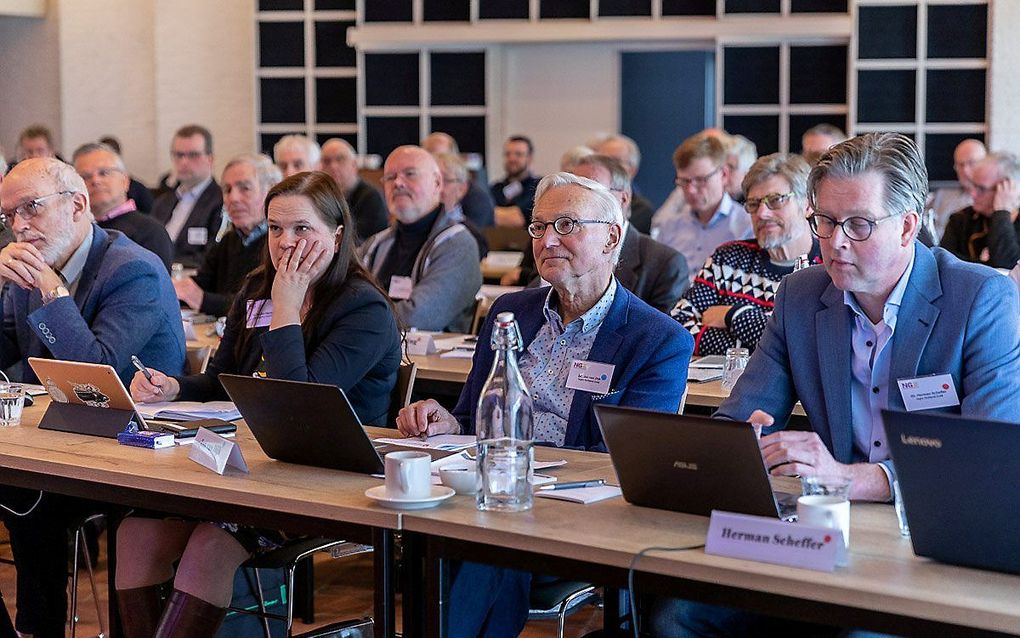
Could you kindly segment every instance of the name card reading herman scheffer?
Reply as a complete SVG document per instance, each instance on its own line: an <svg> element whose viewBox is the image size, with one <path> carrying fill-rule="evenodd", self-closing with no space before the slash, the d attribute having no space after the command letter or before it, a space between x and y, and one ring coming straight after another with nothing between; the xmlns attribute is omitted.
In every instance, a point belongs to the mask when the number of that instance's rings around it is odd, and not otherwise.
<svg viewBox="0 0 1020 638"><path fill-rule="evenodd" d="M834 570L838 550L843 546L843 537L838 529L817 527L782 521L777 519L718 511L713 511L706 541L705 552L710 554L830 572Z"/></svg>

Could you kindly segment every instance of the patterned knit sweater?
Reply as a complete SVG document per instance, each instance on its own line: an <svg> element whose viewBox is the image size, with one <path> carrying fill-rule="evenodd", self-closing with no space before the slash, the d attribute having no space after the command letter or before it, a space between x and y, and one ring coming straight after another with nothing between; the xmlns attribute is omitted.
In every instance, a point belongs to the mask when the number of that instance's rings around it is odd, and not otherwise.
<svg viewBox="0 0 1020 638"><path fill-rule="evenodd" d="M724 354L728 348L736 347L738 339L741 346L753 351L774 308L774 298L782 278L793 271L793 266L778 266L770 261L768 253L754 240L730 242L720 245L706 262L691 286L669 314L678 321L694 336L696 355ZM733 306L726 316L727 329L704 327L701 316L711 306ZM809 259L812 264L821 264L821 259L817 240L813 240Z"/></svg>

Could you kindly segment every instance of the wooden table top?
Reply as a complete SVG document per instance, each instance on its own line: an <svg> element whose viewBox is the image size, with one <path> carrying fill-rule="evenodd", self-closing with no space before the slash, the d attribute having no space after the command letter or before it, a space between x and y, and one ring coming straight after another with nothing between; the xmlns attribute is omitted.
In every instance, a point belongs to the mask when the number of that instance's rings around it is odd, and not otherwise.
<svg viewBox="0 0 1020 638"><path fill-rule="evenodd" d="M852 506L850 563L847 567L828 573L708 555L703 549L649 554L638 563L639 571L857 608L996 631L1016 632L1020 626L1020 576L946 565L913 555L910 540L900 537L894 511L890 504L856 503ZM627 569L635 554L648 547L678 547L705 543L709 518L634 506L619 498L586 505L536 498L533 511L513 514L476 511L473 498L457 495L436 509L404 513L402 527L406 530ZM605 455L536 448L537 459L563 458L577 453L605 457L605 462L592 461L584 467L574 460L562 469L562 480L602 477L613 481L616 477Z"/></svg>

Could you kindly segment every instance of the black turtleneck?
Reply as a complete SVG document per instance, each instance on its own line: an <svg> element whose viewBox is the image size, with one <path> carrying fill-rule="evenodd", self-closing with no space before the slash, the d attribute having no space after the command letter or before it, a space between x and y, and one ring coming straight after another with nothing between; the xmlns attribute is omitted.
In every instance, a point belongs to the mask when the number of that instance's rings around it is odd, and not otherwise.
<svg viewBox="0 0 1020 638"><path fill-rule="evenodd" d="M394 243L383 261L378 274L378 281L383 288L388 290L391 276L410 276L418 254L426 242L441 210L441 206L437 206L434 210L420 219L409 224L397 222L394 237Z"/></svg>

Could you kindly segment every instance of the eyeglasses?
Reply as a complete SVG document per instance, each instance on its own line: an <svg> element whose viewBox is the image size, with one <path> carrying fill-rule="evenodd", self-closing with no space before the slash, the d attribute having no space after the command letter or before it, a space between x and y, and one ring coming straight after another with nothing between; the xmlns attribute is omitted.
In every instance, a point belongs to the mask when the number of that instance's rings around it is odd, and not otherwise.
<svg viewBox="0 0 1020 638"><path fill-rule="evenodd" d="M768 209L774 211L779 209L794 195L793 191L783 194L771 193L762 198L752 199L747 199L744 204L745 210L751 214L755 214L758 210L761 204L764 203Z"/></svg>
<svg viewBox="0 0 1020 638"><path fill-rule="evenodd" d="M675 185L681 188L687 188L693 184L695 186L699 188L703 187L708 183L709 179L719 172L725 164L720 164L711 172L703 176L698 176L690 178L677 177L675 181Z"/></svg>
<svg viewBox="0 0 1020 638"><path fill-rule="evenodd" d="M405 181L415 182L422 176L422 172L416 169L410 168L393 173L387 173L382 176L381 181L384 183L392 183L399 177L403 177Z"/></svg>
<svg viewBox="0 0 1020 638"><path fill-rule="evenodd" d="M14 216L20 216L24 221L28 221L40 214L44 208L44 202L51 198L63 195L73 195L76 191L61 191L36 198L22 204L12 209L0 210L0 222L7 226L14 222Z"/></svg>
<svg viewBox="0 0 1020 638"><path fill-rule="evenodd" d="M837 226L841 228L845 236L852 241L864 241L869 239L874 229L881 221L899 216L901 213L894 213L874 219L858 216L852 216L840 221L823 214L815 213L807 217L812 234L821 239L827 239L832 237Z"/></svg>
<svg viewBox="0 0 1020 638"><path fill-rule="evenodd" d="M120 169L109 167L104 167L92 172L79 172L79 174L83 180L88 181L95 177L106 178L116 173L123 173Z"/></svg>
<svg viewBox="0 0 1020 638"><path fill-rule="evenodd" d="M187 159L192 160L197 160L205 156L207 154L202 151L171 151L171 155L172 159L179 160Z"/></svg>
<svg viewBox="0 0 1020 638"><path fill-rule="evenodd" d="M979 194L986 194L991 192L995 192L999 184L999 181L989 186L983 186L976 183L970 180L967 185L967 186L974 191Z"/></svg>
<svg viewBox="0 0 1020 638"><path fill-rule="evenodd" d="M561 216L550 222L533 221L527 226L527 231L530 236L535 239L541 239L545 234L548 227L552 226L555 232L562 236L569 235L577 231L579 226L585 224L605 224L609 225L615 223L611 221L587 219L576 219L566 216Z"/></svg>

